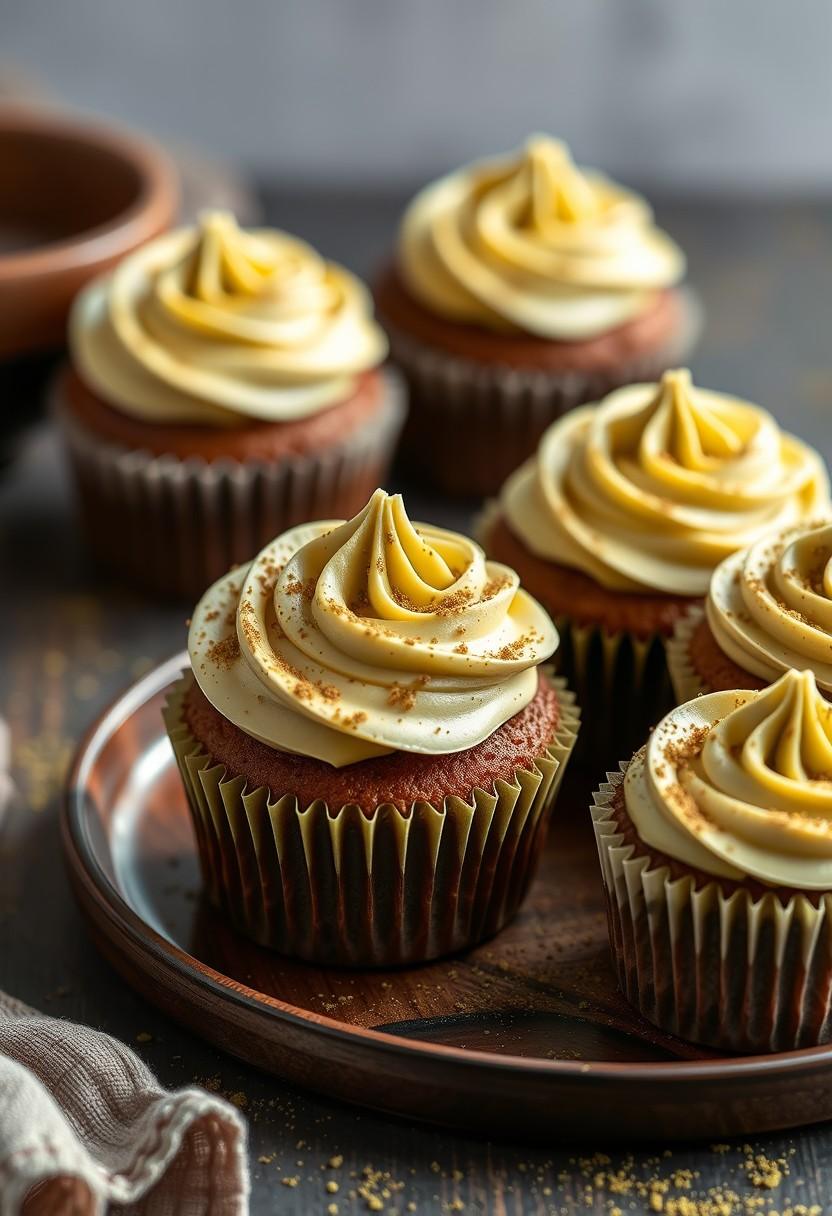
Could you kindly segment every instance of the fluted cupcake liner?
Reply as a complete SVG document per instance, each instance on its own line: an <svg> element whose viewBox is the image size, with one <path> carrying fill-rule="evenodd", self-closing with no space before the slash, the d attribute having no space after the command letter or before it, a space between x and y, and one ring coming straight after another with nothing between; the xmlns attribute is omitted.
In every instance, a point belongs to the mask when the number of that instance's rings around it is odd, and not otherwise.
<svg viewBox="0 0 832 1216"><path fill-rule="evenodd" d="M406 460L428 474L446 494L461 496L485 496L496 492L511 472L534 452L541 436L551 423L577 405L600 399L614 389L633 382L657 380L667 368L685 360L701 330L701 310L691 293L684 291L684 318L674 339L660 348L619 365L613 372L549 371L480 363L426 345L394 328L388 327L392 356L408 381L409 412L402 445Z"/></svg>
<svg viewBox="0 0 832 1216"><path fill-rule="evenodd" d="M190 806L205 885L211 902L224 911L238 930L263 945L309 961L350 966L385 966L420 962L469 947L497 932L514 916L530 882L544 840L549 812L577 735L579 719L572 695L561 680L555 680L562 715L556 737L530 768L517 768L512 782L496 780L492 790L473 789L469 802L451 795L439 806L417 801L406 814L390 804L380 804L370 816L353 804L333 809L320 799L303 808L291 793L273 800L267 787L249 788L243 776L232 777L194 738L183 719L182 700L192 678L188 672L171 691L164 717Z"/></svg>
<svg viewBox="0 0 832 1216"><path fill-rule="evenodd" d="M725 893L717 880L700 885L693 875L673 878L667 865L655 865L646 846L644 854L622 838L611 803L628 767L623 764L594 795L591 812L606 892L611 951L622 991L643 1016L670 1034L716 1048L742 1052L782 1051L823 1043L832 1038L832 893L812 897L796 894L785 900L775 890L757 896L742 888Z"/></svg>
<svg viewBox="0 0 832 1216"><path fill-rule="evenodd" d="M615 756L635 750L647 733L673 706L672 691L667 669L663 636L657 632L642 639L624 631L610 632L600 626L579 623L557 615L555 621L560 637L560 645L556 656L558 669L575 693L582 711L582 728L576 758L582 764L591 758L596 762L611 762Z"/></svg>
<svg viewBox="0 0 832 1216"><path fill-rule="evenodd" d="M690 658L690 648L692 637L704 617L704 609L694 605L683 618L682 616L676 623L673 636L666 640L665 647L668 667L676 703L680 705L712 690L702 680L694 668Z"/></svg>
<svg viewBox="0 0 832 1216"><path fill-rule="evenodd" d="M340 441L312 455L295 456L275 461L182 459L129 448L101 439L80 424L58 395L54 406L65 437L78 493L85 532L93 552L103 563L132 582L166 596L194 599L232 566L248 560L276 535L309 519L350 518L385 479L406 411L400 378L385 371L385 392L380 412Z"/></svg>
<svg viewBox="0 0 832 1216"><path fill-rule="evenodd" d="M610 631L601 625L578 622L548 606L545 595L539 594L540 603L550 612L558 630L560 642L552 662L574 692L582 713L581 730L575 753L575 762L582 765L591 760L597 769L599 756L611 763L615 756L632 752L642 743L646 734L674 705L665 652L665 637L658 631L639 638L628 631ZM501 515L499 500L490 499L475 520L475 535L485 551L489 552L488 536Z"/></svg>

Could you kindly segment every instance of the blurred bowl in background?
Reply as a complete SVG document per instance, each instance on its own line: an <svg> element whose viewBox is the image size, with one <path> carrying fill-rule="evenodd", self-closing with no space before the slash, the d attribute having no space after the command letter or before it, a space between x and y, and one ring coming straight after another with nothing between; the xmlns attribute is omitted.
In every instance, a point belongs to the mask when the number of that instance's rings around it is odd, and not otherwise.
<svg viewBox="0 0 832 1216"><path fill-rule="evenodd" d="M0 469L10 460L25 429L40 418L44 387L64 346L67 314L75 293L91 278L170 226L176 216L180 191L177 171L163 150L144 137L43 106L0 101Z"/></svg>
<svg viewBox="0 0 832 1216"><path fill-rule="evenodd" d="M176 214L179 193L177 172L165 153L151 141L128 132L52 110L0 103L0 361L62 347L66 317L72 298L89 279L171 225Z"/></svg>

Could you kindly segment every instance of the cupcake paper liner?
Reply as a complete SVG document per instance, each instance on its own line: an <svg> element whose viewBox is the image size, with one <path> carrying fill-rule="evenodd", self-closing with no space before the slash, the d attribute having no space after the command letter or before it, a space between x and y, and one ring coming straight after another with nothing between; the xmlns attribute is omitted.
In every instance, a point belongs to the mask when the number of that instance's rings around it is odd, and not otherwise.
<svg viewBox="0 0 832 1216"><path fill-rule="evenodd" d="M671 686L667 670L663 637L658 632L642 639L627 632L609 632L600 626L581 624L561 616L554 618L561 640L556 657L558 669L575 693L582 712L582 730L576 753L576 763L611 762L615 756L635 750L647 733L673 706Z"/></svg>
<svg viewBox="0 0 832 1216"><path fill-rule="evenodd" d="M690 645L692 637L704 616L704 610L698 606L690 609L687 615L677 620L673 636L665 641L667 663L676 703L680 705L712 690L701 679L691 663L690 656Z"/></svg>
<svg viewBox="0 0 832 1216"><path fill-rule="evenodd" d="M638 854L635 845L622 843L611 802L627 767L624 763L595 794L591 812L606 892L611 951L623 993L642 1015L668 1033L712 1047L739 1052L783 1051L823 1043L832 1038L832 894L821 894L814 902L805 895L794 895L786 902L774 891L757 898L742 888L726 896L717 880L699 886L692 875L673 879L667 866L654 866L649 855Z"/></svg>
<svg viewBox="0 0 832 1216"><path fill-rule="evenodd" d="M565 615L551 612L542 595L539 602L551 613L560 637L560 644L552 661L575 694L582 714L581 730L575 751L575 763L582 765L591 760L597 766L598 760L612 762L615 756L632 752L641 744L646 734L674 705L665 652L665 637L657 632L640 639L626 630L611 632L600 625L580 623ZM488 535L501 515L499 501L491 498L476 517L474 532L478 541L489 554Z"/></svg>
<svg viewBox="0 0 832 1216"><path fill-rule="evenodd" d="M684 317L676 337L662 348L622 364L612 372L550 372L479 363L425 345L388 326L392 357L404 374L409 388L409 413L403 441L404 458L429 475L444 492L458 496L485 496L496 492L510 473L533 453L544 430L568 410L585 402L599 400L615 388L633 382L657 380L667 368L685 360L701 330L701 310L690 292L683 293Z"/></svg>
<svg viewBox="0 0 832 1216"><path fill-rule="evenodd" d="M166 596L194 599L235 564L249 560L278 533L311 519L351 517L385 479L405 413L403 389L399 378L386 371L384 400L380 412L340 442L311 455L291 457L280 461L182 459L130 449L98 438L77 421L58 395L55 409L66 439L78 493L85 532L93 552L103 563L132 582Z"/></svg>
<svg viewBox="0 0 832 1216"><path fill-rule="evenodd" d="M562 714L557 736L530 769L517 768L512 782L497 780L491 792L475 788L469 801L450 795L441 807L417 801L406 815L390 804L379 805L369 817L353 804L332 809L320 799L303 808L289 793L273 801L267 787L249 788L244 777L233 777L203 749L183 721L182 700L192 678L188 672L172 690L165 711L165 721L188 797L207 894L240 932L284 954L326 964L378 967L420 962L469 947L495 933L513 917L527 889L544 841L549 813L577 734L579 718L572 695L561 680L555 680Z"/></svg>

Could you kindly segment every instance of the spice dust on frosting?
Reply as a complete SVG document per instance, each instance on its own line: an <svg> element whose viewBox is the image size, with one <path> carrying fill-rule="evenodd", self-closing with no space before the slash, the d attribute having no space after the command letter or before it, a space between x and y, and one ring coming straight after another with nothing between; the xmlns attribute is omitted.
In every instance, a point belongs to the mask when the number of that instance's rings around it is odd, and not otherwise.
<svg viewBox="0 0 832 1216"><path fill-rule="evenodd" d="M234 570L210 588L194 612L189 638L192 667L199 686L218 711L245 732L275 748L321 759L338 767L393 750L439 754L473 747L531 702L537 690L537 667L557 649L558 633L545 611L521 588L515 571L486 559L480 547L463 535L409 521L401 496L378 490L354 520L305 524L282 535L263 550L248 569ZM228 599L237 604L232 625L228 623Z"/></svg>
<svg viewBox="0 0 832 1216"><path fill-rule="evenodd" d="M740 881L749 877L767 885L811 891L832 889L832 707L819 692L812 672L791 670L761 692L737 690L707 694L672 711L654 731L646 747L627 768L624 786L627 811L644 843L704 873Z"/></svg>
<svg viewBox="0 0 832 1216"><path fill-rule="evenodd" d="M721 650L742 668L769 682L787 670L811 668L819 687L828 695L832 694L832 520L812 521L774 534L726 559L713 574L706 606L707 622Z"/></svg>

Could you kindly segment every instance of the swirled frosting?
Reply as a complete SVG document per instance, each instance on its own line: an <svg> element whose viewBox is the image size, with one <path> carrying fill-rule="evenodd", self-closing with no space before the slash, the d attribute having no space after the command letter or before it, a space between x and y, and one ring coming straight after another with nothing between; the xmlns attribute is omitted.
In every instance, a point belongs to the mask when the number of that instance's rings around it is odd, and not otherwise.
<svg viewBox="0 0 832 1216"><path fill-rule="evenodd" d="M535 136L510 157L471 164L432 184L418 194L407 209L399 236L398 265L405 286L419 301L439 316L492 329L518 331L548 339L573 340L597 336L643 312L658 291L680 281L685 269L684 257L675 243L654 225L651 209L643 199L598 174L581 171L573 162L566 144L545 136Z"/></svg>
<svg viewBox="0 0 832 1216"><path fill-rule="evenodd" d="M480 547L462 535L410 522L401 497L378 490L354 520L307 524L281 535L257 556L249 569L233 571L209 589L194 613L188 641L193 670L202 691L220 713L246 733L275 748L316 758L338 767L395 749L436 755L470 748L484 739L532 700L537 690L537 666L555 651L559 636L545 611L521 589L514 570L486 560Z"/></svg>
<svg viewBox="0 0 832 1216"><path fill-rule="evenodd" d="M348 396L358 374L378 365L386 355L386 339L373 318L369 292L350 272L324 260L304 242L277 230L241 231L230 214L214 212L202 215L198 227L179 230L152 241L122 261L113 272L95 279L77 298L70 317L70 346L76 367L89 386L121 412L149 422L234 426L250 420L284 421L308 416Z"/></svg>
<svg viewBox="0 0 832 1216"><path fill-rule="evenodd" d="M527 548L542 558L584 572L606 588L623 591L648 591L687 596L705 596L713 570L725 557L773 529L790 525L829 509L829 482L821 456L797 438L781 431L773 417L759 407L727 395L694 387L687 370L667 371L660 384L636 384L616 391L599 403L573 410L548 428L535 455L508 480L500 497L503 515Z"/></svg>
<svg viewBox="0 0 832 1216"><path fill-rule="evenodd" d="M827 521L818 526L807 525L775 534L724 560L713 574L705 611L712 632L721 649L740 667L770 682L791 668L813 670L818 685L827 693L832 693L832 522Z"/></svg>
<svg viewBox="0 0 832 1216"><path fill-rule="evenodd" d="M762 692L734 691L704 695L671 712L654 731L645 749L628 767L624 784L627 810L642 841L669 856L714 876L738 879L750 877L767 884L809 890L832 890L832 708L818 691L812 671L789 671Z"/></svg>

